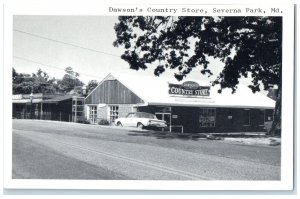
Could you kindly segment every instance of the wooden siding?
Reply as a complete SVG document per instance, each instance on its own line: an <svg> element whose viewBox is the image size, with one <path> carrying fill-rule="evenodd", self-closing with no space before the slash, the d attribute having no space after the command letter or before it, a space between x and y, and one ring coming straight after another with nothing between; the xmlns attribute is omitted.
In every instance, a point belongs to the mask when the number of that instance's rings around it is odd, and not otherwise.
<svg viewBox="0 0 300 199"><path fill-rule="evenodd" d="M95 89L85 100L85 104L101 104L99 103L106 104L132 104L143 103L143 100L140 98L130 90L127 88L117 80L106 80Z"/></svg>

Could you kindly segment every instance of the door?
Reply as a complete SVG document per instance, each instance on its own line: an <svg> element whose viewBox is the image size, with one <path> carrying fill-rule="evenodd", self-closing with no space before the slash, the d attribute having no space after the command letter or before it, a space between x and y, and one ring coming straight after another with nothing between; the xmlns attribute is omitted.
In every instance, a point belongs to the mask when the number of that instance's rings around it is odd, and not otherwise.
<svg viewBox="0 0 300 199"><path fill-rule="evenodd" d="M89 116L91 124L96 124L97 122L97 106L90 106L90 114L89 112L90 115Z"/></svg>
<svg viewBox="0 0 300 199"><path fill-rule="evenodd" d="M135 119L134 118L136 117L134 113L130 113L126 119L126 124L124 125L129 126L136 126Z"/></svg>
<svg viewBox="0 0 300 199"><path fill-rule="evenodd" d="M157 118L157 119L162 120L164 120L165 121L167 125L167 129L170 131L172 130L170 129L171 123L171 113L155 113L155 114Z"/></svg>

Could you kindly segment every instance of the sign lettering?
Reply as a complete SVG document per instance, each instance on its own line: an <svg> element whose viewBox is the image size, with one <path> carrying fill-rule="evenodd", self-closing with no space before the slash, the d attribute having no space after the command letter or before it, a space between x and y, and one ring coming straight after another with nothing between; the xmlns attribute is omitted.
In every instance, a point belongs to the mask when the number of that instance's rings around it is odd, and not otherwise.
<svg viewBox="0 0 300 199"><path fill-rule="evenodd" d="M188 82L184 82L182 85L178 84L173 84L169 83L169 94L173 95L177 95L194 96L209 96L210 94L209 89L210 91L210 87L208 86L200 86L198 83L190 81L186 81Z"/></svg>

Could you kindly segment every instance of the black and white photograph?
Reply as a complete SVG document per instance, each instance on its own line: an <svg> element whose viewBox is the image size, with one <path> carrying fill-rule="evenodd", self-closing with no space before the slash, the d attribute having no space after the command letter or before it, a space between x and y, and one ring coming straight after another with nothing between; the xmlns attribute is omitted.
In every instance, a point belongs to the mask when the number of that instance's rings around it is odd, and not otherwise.
<svg viewBox="0 0 300 199"><path fill-rule="evenodd" d="M12 43L11 88L11 169L9 175L12 181L25 180L69 181L113 183L125 181L138 183L145 181L154 183L165 182L221 182L280 183L284 178L282 161L285 156L282 147L282 139L286 136L293 137L293 133L284 130L282 119L293 120L292 114L288 119L282 112L288 111L282 103L286 90L284 84L292 85L292 81L283 83L284 70L289 70L283 63L284 20L284 16L273 14L281 12L280 7L275 7L268 10L244 7L223 9L219 7L200 8L182 7L180 12L175 8L148 6L142 8L136 7L110 6L106 8L111 15L71 15L13 14L12 19ZM216 13L208 16L210 12Z"/></svg>
<svg viewBox="0 0 300 199"><path fill-rule="evenodd" d="M240 17L128 16L109 17L95 16L14 16L14 31L13 102L13 164L12 177L18 179L46 179L177 180L280 180L280 134L280 114L282 17ZM238 81L244 77L245 81ZM163 75L166 70L169 74Z"/></svg>

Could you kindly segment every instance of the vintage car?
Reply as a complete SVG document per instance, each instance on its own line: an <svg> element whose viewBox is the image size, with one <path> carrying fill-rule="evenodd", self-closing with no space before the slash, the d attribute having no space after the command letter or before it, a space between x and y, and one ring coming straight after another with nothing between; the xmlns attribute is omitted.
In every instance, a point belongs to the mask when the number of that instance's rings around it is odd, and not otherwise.
<svg viewBox="0 0 300 199"><path fill-rule="evenodd" d="M131 112L133 113L129 113L125 118L119 118L114 121L114 123L118 126L126 126L137 127L141 129L146 127L163 128L167 127L167 126L166 122L162 120L158 120L154 114L152 114L144 112Z"/></svg>

